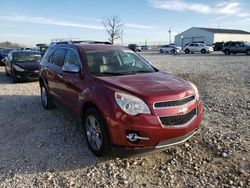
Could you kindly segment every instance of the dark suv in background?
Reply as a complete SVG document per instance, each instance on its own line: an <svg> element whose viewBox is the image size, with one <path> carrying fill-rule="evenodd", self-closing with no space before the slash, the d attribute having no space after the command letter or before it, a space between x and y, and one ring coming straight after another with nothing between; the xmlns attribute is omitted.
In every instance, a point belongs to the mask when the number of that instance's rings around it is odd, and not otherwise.
<svg viewBox="0 0 250 188"><path fill-rule="evenodd" d="M226 55L230 55L231 53L235 54L240 53L247 53L245 54L250 55L250 43L248 42L234 41L230 41L228 42L227 42L223 45L222 50Z"/></svg>
<svg viewBox="0 0 250 188"><path fill-rule="evenodd" d="M198 128L201 121L202 113L202 106L197 88L194 84L173 75L163 72L161 72L136 53L124 47L111 45L69 41L68 43L54 43L48 49L40 64L40 77L39 81L41 90L41 100L45 109L49 109L55 104L65 109L72 114L80 121L83 126L87 142L91 150L98 156L109 153L111 145L127 148L162 148L183 142L192 137Z"/></svg>
<svg viewBox="0 0 250 188"><path fill-rule="evenodd" d="M140 46L136 44L129 44L128 47L129 49L135 52L141 52L142 51L141 46Z"/></svg>

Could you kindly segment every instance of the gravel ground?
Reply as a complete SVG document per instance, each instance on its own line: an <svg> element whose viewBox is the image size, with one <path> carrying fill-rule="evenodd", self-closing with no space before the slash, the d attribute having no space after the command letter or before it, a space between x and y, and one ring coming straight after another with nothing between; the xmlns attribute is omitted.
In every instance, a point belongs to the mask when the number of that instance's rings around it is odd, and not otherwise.
<svg viewBox="0 0 250 188"><path fill-rule="evenodd" d="M161 151L139 155L129 155L124 158L113 157L109 159L96 158L87 147L85 139L77 127L77 123L64 112L59 109L47 111L42 108L39 95L39 87L37 82L13 84L10 78L5 75L4 68L0 66L0 187L250 187L250 56L241 55L227 56L217 54L203 55L197 54L183 55L174 55L151 53L143 53L142 56L153 63L158 68L177 75L195 83L198 87L204 106L204 112L203 121L198 133L186 143Z"/></svg>

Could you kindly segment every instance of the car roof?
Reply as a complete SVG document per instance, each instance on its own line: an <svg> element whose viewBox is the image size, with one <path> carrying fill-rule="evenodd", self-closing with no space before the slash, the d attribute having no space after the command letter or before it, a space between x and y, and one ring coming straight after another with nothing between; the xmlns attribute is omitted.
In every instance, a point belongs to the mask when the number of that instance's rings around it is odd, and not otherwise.
<svg viewBox="0 0 250 188"><path fill-rule="evenodd" d="M77 47L83 50L92 50L90 51L95 50L125 50L125 49L127 50L128 48L122 46L114 45L110 45L96 44L84 45L80 44L76 44L76 46L79 46Z"/></svg>
<svg viewBox="0 0 250 188"><path fill-rule="evenodd" d="M77 44L61 44L51 45L50 48L65 47L76 47L81 50L86 51L93 51L97 50L98 51L105 50L109 51L110 49L110 51L117 50L130 50L126 47L121 46L117 45L103 44L81 44L75 43Z"/></svg>

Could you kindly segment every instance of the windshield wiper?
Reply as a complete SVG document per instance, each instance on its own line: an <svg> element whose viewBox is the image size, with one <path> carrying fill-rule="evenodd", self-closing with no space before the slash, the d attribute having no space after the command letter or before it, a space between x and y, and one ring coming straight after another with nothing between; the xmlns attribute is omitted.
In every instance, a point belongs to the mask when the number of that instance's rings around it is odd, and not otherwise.
<svg viewBox="0 0 250 188"><path fill-rule="evenodd" d="M102 72L101 75L126 75L131 74L131 72Z"/></svg>
<svg viewBox="0 0 250 188"><path fill-rule="evenodd" d="M153 73L155 71L149 70L139 70L137 71L133 71L131 72L138 73Z"/></svg>

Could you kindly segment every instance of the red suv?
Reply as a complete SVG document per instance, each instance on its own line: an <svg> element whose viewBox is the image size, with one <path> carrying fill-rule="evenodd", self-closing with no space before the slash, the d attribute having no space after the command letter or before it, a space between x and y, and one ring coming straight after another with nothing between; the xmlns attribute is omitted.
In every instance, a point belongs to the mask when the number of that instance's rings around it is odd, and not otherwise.
<svg viewBox="0 0 250 188"><path fill-rule="evenodd" d="M158 70L152 65L140 56L127 48L106 44L101 44L78 42L64 42L51 45L48 49L40 64L40 74L41 100L45 109L49 109L53 104L65 108L74 114L83 126L88 145L94 154L100 156L106 154L110 151L112 145L119 146L126 148L160 148L184 142L192 136L198 128L201 121L202 113L202 106L196 86L191 83L173 75Z"/></svg>

